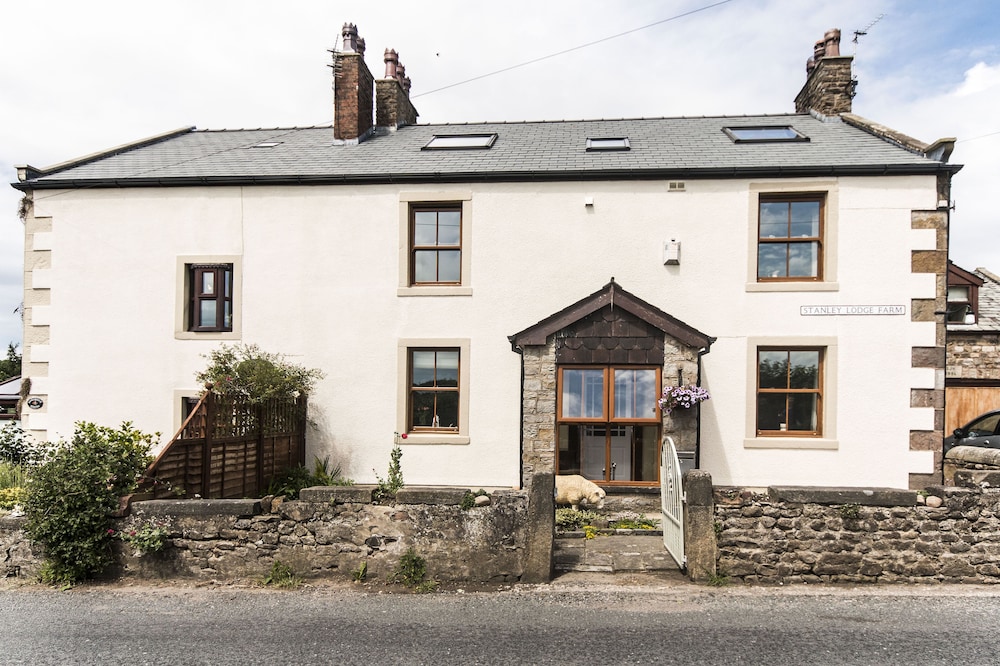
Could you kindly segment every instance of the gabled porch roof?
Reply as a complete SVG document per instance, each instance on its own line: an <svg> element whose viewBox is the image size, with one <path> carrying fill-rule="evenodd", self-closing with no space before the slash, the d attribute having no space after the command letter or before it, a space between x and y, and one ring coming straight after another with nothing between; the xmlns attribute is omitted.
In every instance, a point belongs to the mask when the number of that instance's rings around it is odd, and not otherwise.
<svg viewBox="0 0 1000 666"><path fill-rule="evenodd" d="M616 283L612 277L609 283L596 292L557 312L516 334L508 336L514 350L527 346L544 345L549 336L608 306L621 308L689 347L708 349L716 339L690 326L629 292Z"/></svg>

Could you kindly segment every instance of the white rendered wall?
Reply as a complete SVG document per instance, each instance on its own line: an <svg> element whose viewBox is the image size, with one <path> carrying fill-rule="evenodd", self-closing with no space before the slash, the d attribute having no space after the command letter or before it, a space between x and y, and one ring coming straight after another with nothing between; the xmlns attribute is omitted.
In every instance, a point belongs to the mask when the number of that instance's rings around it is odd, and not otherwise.
<svg viewBox="0 0 1000 666"><path fill-rule="evenodd" d="M328 456L359 483L385 476L396 423L398 383L397 344L400 339L469 339L470 357L461 362L470 375L468 444L404 444L403 469L407 483L511 486L519 483L520 359L506 338L601 288L612 276L625 289L718 340L704 359L703 381L713 398L702 406L702 465L718 484L876 485L906 487L908 473L932 471L930 453L909 451L909 429L928 423L928 411L909 408L909 390L917 379L933 387L934 376L918 377L910 366L912 345L934 345L934 324L910 322L911 298L934 298L934 277L912 276L910 252L934 240L910 229L910 211L936 206L934 177L823 179L836 188L839 213L835 237L826 250L836 255L836 291L748 292L748 275L755 261L749 180L687 181L685 193L668 193L665 181L457 185L455 192L473 193L469 220L472 296L399 296L400 198L419 191L448 192L449 186L161 188L35 193L35 215L52 217L48 365L46 421L50 438L70 434L77 419L115 425L125 419L168 440L177 426L177 394L198 391L194 376L218 341L178 340L174 334L178 256L233 255L242 259L242 339L327 373L310 400L309 455ZM836 434L834 448L762 448L749 445L748 416L753 410L752 378L748 379L749 338L835 339L835 391L828 389L826 400L835 404L827 430ZM800 305L905 304L904 316L801 316ZM680 266L663 266L662 244L673 237L682 242Z"/></svg>

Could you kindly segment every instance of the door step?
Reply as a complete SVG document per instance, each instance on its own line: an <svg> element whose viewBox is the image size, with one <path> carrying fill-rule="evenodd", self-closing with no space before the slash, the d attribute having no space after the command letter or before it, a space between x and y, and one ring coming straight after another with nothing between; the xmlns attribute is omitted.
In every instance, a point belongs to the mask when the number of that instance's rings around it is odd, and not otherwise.
<svg viewBox="0 0 1000 666"><path fill-rule="evenodd" d="M558 532L554 541L553 563L555 571L603 572L607 573L663 571L678 570L677 564L663 546L662 530L599 530L593 538L585 538L585 532Z"/></svg>

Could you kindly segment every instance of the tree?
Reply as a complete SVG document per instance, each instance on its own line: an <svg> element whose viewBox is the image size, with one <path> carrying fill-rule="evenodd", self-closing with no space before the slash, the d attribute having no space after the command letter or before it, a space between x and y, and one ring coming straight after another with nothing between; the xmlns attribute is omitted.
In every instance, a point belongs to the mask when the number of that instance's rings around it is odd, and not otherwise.
<svg viewBox="0 0 1000 666"><path fill-rule="evenodd" d="M20 376L22 367L22 358L17 349L17 345L11 341L8 346L6 359L0 360L0 382L13 377Z"/></svg>

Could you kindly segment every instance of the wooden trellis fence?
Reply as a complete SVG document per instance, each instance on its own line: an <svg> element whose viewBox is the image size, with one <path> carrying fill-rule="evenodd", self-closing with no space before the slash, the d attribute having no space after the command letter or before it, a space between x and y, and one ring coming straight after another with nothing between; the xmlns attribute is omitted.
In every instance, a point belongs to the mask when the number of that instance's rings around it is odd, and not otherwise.
<svg viewBox="0 0 1000 666"><path fill-rule="evenodd" d="M243 399L216 395L208 390L185 420L177 434L147 469L140 491L151 492L155 498L229 498L258 497L264 494L273 477L289 468L304 464L305 450L306 398L274 399L260 403L252 403Z"/></svg>

